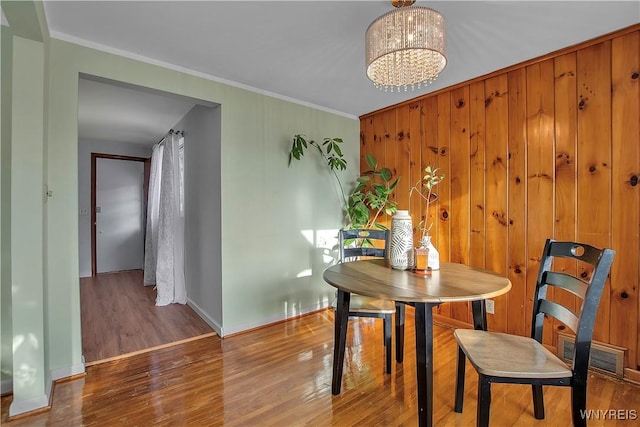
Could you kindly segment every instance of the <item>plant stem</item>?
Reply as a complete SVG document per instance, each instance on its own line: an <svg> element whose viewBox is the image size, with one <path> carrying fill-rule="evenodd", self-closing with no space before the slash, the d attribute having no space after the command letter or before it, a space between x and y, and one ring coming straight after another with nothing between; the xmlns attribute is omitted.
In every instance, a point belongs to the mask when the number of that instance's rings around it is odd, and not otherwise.
<svg viewBox="0 0 640 427"><path fill-rule="evenodd" d="M345 209L349 223L351 222L351 218L347 209L348 205L347 199L345 195L344 189L340 179L334 168L330 168L339 186L341 195L342 197L342 201L345 207ZM326 163L329 164L329 160L319 145L315 141L311 140L309 143L317 148L320 154Z"/></svg>
<svg viewBox="0 0 640 427"><path fill-rule="evenodd" d="M345 212L346 212L349 223L351 222L351 218L348 211L347 206L348 208L348 203L347 199L345 195L343 186L334 168L332 171L338 183L345 208Z"/></svg>

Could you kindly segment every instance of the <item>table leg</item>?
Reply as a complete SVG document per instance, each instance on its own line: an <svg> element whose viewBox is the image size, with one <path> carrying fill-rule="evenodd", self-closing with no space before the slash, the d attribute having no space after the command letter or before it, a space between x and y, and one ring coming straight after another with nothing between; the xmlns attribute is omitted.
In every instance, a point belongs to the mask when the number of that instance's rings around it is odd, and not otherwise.
<svg viewBox="0 0 640 427"><path fill-rule="evenodd" d="M403 303L395 302L396 312L396 359L397 363L402 363L404 354L404 346L405 312L405 304Z"/></svg>
<svg viewBox="0 0 640 427"><path fill-rule="evenodd" d="M333 370L332 383L332 395L340 395L342 373L343 369L346 341L349 312L350 293L338 289L337 302L334 324L335 329L334 342Z"/></svg>
<svg viewBox="0 0 640 427"><path fill-rule="evenodd" d="M472 309L473 315L474 329L478 330L482 330L487 331L486 305L485 300L477 300L472 302Z"/></svg>
<svg viewBox="0 0 640 427"><path fill-rule="evenodd" d="M418 412L420 426L432 426L433 422L433 317L432 312L433 304L427 303L415 303L415 310L416 355L417 372Z"/></svg>

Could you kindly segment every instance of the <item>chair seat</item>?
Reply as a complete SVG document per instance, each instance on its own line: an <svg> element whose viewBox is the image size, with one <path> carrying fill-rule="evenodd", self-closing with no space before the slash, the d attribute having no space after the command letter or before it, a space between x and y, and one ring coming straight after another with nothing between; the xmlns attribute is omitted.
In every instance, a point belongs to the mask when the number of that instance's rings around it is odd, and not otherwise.
<svg viewBox="0 0 640 427"><path fill-rule="evenodd" d="M557 357L542 345L532 338L478 330L457 329L454 333L454 337L465 354L478 373L488 376L516 378L564 378L572 376L572 372L562 360Z"/></svg>
<svg viewBox="0 0 640 427"><path fill-rule="evenodd" d="M359 295L357 294L351 294L349 311L352 313L373 313L390 314L395 313L395 304L393 301ZM333 300L332 306L335 310L336 304L336 300Z"/></svg>

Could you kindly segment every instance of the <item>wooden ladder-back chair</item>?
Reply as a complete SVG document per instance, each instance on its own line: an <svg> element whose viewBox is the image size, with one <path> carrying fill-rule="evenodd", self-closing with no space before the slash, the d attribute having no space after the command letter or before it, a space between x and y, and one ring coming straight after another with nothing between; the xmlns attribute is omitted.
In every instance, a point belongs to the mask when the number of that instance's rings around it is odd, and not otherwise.
<svg viewBox="0 0 640 427"><path fill-rule="evenodd" d="M454 333L458 346L458 354L455 411L462 413L466 357L478 373L477 426L488 426L491 400L491 383L531 384L535 419L544 419L543 385L569 386L572 390L572 417L574 426L586 426L586 389L591 343L595 320L603 289L608 276L615 252L610 249L599 249L586 244L571 242L559 242L548 238L541 258L533 302L533 314L531 338L494 332L458 329ZM574 352L570 367L542 345L543 329L545 316L550 316L562 322L576 334ZM566 273L551 271L553 258L572 258L580 262L579 267L584 269L581 276L587 277L592 267L590 280L586 281ZM578 313L547 297L549 287L561 288L582 299L581 309Z"/></svg>
<svg viewBox="0 0 640 427"><path fill-rule="evenodd" d="M401 363L403 359L404 317L404 305L393 301L359 295L351 294L349 309L349 317L359 317L382 318L383 320L386 372L391 374L392 358L392 315L396 314L396 362ZM347 262L357 260L364 257L387 258L389 245L389 230L360 229L339 230L339 262Z"/></svg>

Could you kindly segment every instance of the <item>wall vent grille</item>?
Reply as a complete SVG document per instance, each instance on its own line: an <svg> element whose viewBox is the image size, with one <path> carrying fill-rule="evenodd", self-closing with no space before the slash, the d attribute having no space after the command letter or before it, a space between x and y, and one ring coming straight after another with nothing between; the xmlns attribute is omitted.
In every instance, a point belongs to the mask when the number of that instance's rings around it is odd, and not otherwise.
<svg viewBox="0 0 640 427"><path fill-rule="evenodd" d="M626 349L608 344L600 343L592 341L590 360L590 367L600 372L622 379L624 372L624 354ZM557 349L559 357L568 362L572 359L574 347L574 337L570 335L558 333L558 345Z"/></svg>

